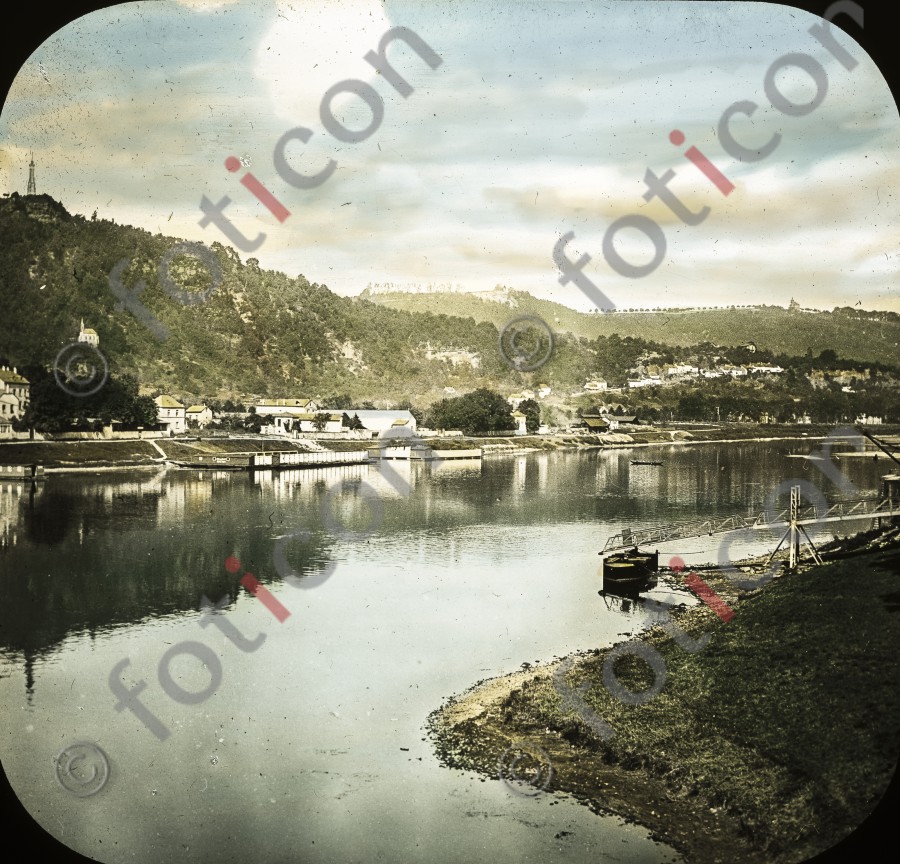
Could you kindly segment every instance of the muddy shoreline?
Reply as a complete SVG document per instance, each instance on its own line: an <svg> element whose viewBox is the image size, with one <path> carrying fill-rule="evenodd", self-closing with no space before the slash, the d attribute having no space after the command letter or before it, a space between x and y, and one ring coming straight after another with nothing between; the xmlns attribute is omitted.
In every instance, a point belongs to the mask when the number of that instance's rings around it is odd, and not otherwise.
<svg viewBox="0 0 900 864"><path fill-rule="evenodd" d="M858 676L867 686L889 687L877 664L890 661L900 646L900 628L880 606L900 600L896 578L900 570L900 539L896 528L886 537L875 532L831 549L836 559L772 581L754 591L742 591L709 567L700 569L703 578L736 612L731 624L718 620L706 604L679 608L669 619L693 637L712 632L712 645L730 642L717 656L711 647L692 655L673 653L673 638L658 625L635 637L666 656L673 696L656 700L654 709L616 705L603 686L601 671L610 646L584 651L477 684L466 692L448 699L428 717L427 727L442 765L498 781L501 756L510 748L531 766L550 761L553 779L539 796L568 793L597 813L611 813L648 828L654 838L675 848L691 864L799 862L831 847L865 818L888 784L900 743L878 744L891 753L890 772L881 751L867 741L851 753L838 731L843 718L861 716L895 740L900 716L900 698L883 707L888 719L840 692L852 678L831 677L815 654L826 641L846 676ZM863 596L853 596L851 605L881 618L894 629L861 645L833 597L845 577L853 579ZM607 741L566 705L551 677L563 663L570 665L565 686L578 693L575 681L590 682L590 707L616 730ZM838 751L823 780L805 772L802 738L792 750L792 737L803 723L814 731L818 745ZM694 703L708 698L706 691L728 690L735 703L755 694L729 722L714 697L715 710L705 714ZM788 625L773 623L769 634L765 622L783 615L789 623L795 611L807 632L790 633L787 652L779 644ZM770 727L763 739L742 727L742 711ZM761 572L758 559L740 564L747 574ZM770 688L783 679L786 691L772 699ZM831 717L817 717L822 703L833 705ZM807 606L817 605L818 623L809 619ZM804 675L818 679L816 686L798 684ZM757 662L766 651L772 658L768 665Z"/></svg>

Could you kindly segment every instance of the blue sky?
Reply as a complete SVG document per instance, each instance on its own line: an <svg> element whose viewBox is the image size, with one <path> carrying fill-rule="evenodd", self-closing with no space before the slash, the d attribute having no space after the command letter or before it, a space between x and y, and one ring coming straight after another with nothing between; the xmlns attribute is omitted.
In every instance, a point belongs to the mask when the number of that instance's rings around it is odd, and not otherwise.
<svg viewBox="0 0 900 864"><path fill-rule="evenodd" d="M836 39L859 63L849 72L807 32L818 18L792 7L758 3L574 2L410 2L270 0L130 2L92 13L63 28L37 49L19 73L0 116L0 190L25 192L29 150L35 150L38 189L62 201L69 211L102 216L185 239L231 243L215 225L199 226L201 197L233 199L226 214L245 236L267 235L259 250L239 255L352 295L373 283L405 287L450 284L481 291L502 284L587 310L592 305L573 284L560 285L551 253L560 234L575 232L568 257L592 256L584 272L619 308L798 302L822 309L844 304L899 311L897 238L900 136L897 107L879 70L856 41L835 29ZM361 143L340 142L325 132L318 111L325 90L346 78L369 82L384 102L380 127ZM644 278L625 278L604 259L601 242L611 222L630 213L648 216L664 231L667 246L662 263ZM825 69L828 90L820 105L803 116L787 116L771 107L762 85L771 63L789 52L809 55ZM388 58L415 90L405 100L362 59L391 26L409 26L444 62L434 70L398 42ZM722 148L716 130L723 111L738 99L757 102L758 111L733 123L735 138L759 146L776 132L783 137L771 155L754 163L737 161ZM276 141L296 125L314 132L308 145L290 144L287 161L299 172L315 173L330 158L339 163L332 177L314 189L297 189L280 178L272 161ZM693 212L710 209L700 224L686 225L658 198L644 201L646 169L660 176L672 168L671 191ZM811 100L816 90L807 74L793 67L778 74L778 89L798 104ZM682 153L690 144L702 151L736 188L725 198ZM281 223L238 182L247 169L292 213ZM653 257L648 241L630 229L617 233L616 248L636 265ZM372 114L355 96L334 101L335 114L348 128L363 128ZM235 175L223 167L230 154L248 163ZM667 139L671 129L682 129L687 141L678 148Z"/></svg>

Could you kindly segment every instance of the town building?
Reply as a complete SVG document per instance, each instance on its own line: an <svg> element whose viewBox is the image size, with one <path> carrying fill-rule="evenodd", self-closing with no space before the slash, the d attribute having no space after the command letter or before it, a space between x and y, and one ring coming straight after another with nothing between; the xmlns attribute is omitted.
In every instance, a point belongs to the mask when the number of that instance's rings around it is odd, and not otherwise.
<svg viewBox="0 0 900 864"><path fill-rule="evenodd" d="M594 379L586 382L583 387L583 390L589 392L597 392L606 391L608 388L608 383L601 379Z"/></svg>
<svg viewBox="0 0 900 864"><path fill-rule="evenodd" d="M416 432L417 425L415 417L407 410L362 410L348 409L345 413L352 419L355 414L362 424L364 428L380 434L390 430L408 430L412 433Z"/></svg>
<svg viewBox="0 0 900 864"><path fill-rule="evenodd" d="M652 386L660 386L662 382L661 378L657 375L651 376L635 380L629 380L627 383L629 388L634 389Z"/></svg>
<svg viewBox="0 0 900 864"><path fill-rule="evenodd" d="M157 420L162 427L171 434L183 434L186 430L185 406L169 395L160 395L154 399L157 409Z"/></svg>
<svg viewBox="0 0 900 864"><path fill-rule="evenodd" d="M580 423L576 424L590 432L595 433L604 433L618 427L618 423L612 417L588 416L583 416Z"/></svg>
<svg viewBox="0 0 900 864"><path fill-rule="evenodd" d="M212 422L213 418L213 414L210 408L205 405L194 405L187 408L185 412L185 419L188 427L204 428Z"/></svg>
<svg viewBox="0 0 900 864"><path fill-rule="evenodd" d="M320 405L311 399L302 398L298 399L270 399L258 401L255 406L256 415L265 415L274 416L299 412L304 413L314 413L320 411Z"/></svg>
<svg viewBox="0 0 900 864"><path fill-rule="evenodd" d="M515 433L517 435L523 435L527 434L527 416L523 413L517 410L512 412L512 416L517 425Z"/></svg>
<svg viewBox="0 0 900 864"><path fill-rule="evenodd" d="M271 416L271 423L261 426L260 430L263 435L290 435L301 432L317 432L338 433L344 431L343 414L334 412L297 412L282 413ZM321 429L317 428L316 417L325 414L325 422Z"/></svg>
<svg viewBox="0 0 900 864"><path fill-rule="evenodd" d="M521 402L535 398L534 391L526 390L521 392L512 394L506 399L514 409L517 409Z"/></svg>
<svg viewBox="0 0 900 864"><path fill-rule="evenodd" d="M22 417L30 402L30 384L28 380L18 373L16 367L1 366L0 371L0 433L8 434L12 432L11 421ZM9 427L4 432L5 426Z"/></svg>
<svg viewBox="0 0 900 864"><path fill-rule="evenodd" d="M80 326L80 331L76 341L80 343L85 343L94 347L99 347L99 337L95 330L91 328L85 328L83 319L81 319Z"/></svg>

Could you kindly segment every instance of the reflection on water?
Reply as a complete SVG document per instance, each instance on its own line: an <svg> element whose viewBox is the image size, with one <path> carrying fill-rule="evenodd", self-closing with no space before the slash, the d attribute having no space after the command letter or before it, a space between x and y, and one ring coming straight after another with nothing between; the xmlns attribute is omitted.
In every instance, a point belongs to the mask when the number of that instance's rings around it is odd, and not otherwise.
<svg viewBox="0 0 900 864"><path fill-rule="evenodd" d="M454 861L483 859L486 847L499 862L557 857L586 862L614 852L626 862L671 859L643 833L564 802L556 807L504 793L503 787L439 768L421 730L425 717L449 694L527 663L606 644L653 621L654 613L639 601L599 596L598 552L608 536L628 528L760 511L770 490L787 476L812 480L833 501L841 491L808 461L786 458L796 446L747 444L641 450L641 458L662 460L662 466L631 466L635 451L565 451L436 464L410 462L264 473L166 471L50 476L42 486L0 483L0 698L10 735L1 756L14 786L37 818L50 801L68 840L101 860L263 860L258 847L267 843L268 860L337 860ZM68 740L94 740L109 754L113 770L106 788L92 800L98 822L114 839L100 847L42 766ZM166 651L188 640L214 649L222 668L222 683L198 705L178 704L160 686L158 666ZM107 682L111 670L126 657L129 685L146 682L140 698L173 732L161 743L127 710L118 712ZM302 576L333 569L320 586L304 592L282 582L271 560L277 540L303 528L310 536L284 548L291 567ZM219 628L202 626L201 600L205 595L248 640L263 633L260 650L244 651ZM281 622L239 583L249 570L291 614ZM169 670L188 689L203 691L210 679L202 664L183 658ZM859 489L875 492L883 466L846 459L848 476ZM693 602L662 580L647 596L662 603ZM564 825L575 826L581 841L562 852L550 839ZM703 538L690 547L712 560L718 540ZM223 567L229 555L242 562L235 574ZM379 509L366 499L373 489L382 503ZM497 815L475 821L471 812ZM734 556L752 543L733 545Z"/></svg>
<svg viewBox="0 0 900 864"><path fill-rule="evenodd" d="M348 530L363 531L372 523L373 509L360 492L364 483L384 502L384 518L373 535L392 543L401 535L424 533L431 542L467 526L593 523L596 549L616 530L736 513L749 516L763 509L767 494L787 475L814 481L831 501L846 497L810 462L785 458L797 446L748 443L687 448L654 448L647 457L663 459L663 466L631 466L634 451L569 451L435 463L396 461L389 464L256 473L168 471L95 475L52 475L44 484L0 483L0 523L4 547L0 565L5 588L0 636L4 650L38 653L60 643L69 633L97 630L197 608L200 595L237 597L240 581L223 570L222 561L234 553L264 582L278 580L270 562L273 540L299 528L308 528L313 537L290 561L299 573L339 551L323 520L323 497L334 486L329 517ZM840 467L861 490L876 491L882 468L866 460L844 460ZM698 544L705 549L733 541L733 535ZM496 552L489 540L482 552L488 559ZM848 531L869 527L856 522Z"/></svg>

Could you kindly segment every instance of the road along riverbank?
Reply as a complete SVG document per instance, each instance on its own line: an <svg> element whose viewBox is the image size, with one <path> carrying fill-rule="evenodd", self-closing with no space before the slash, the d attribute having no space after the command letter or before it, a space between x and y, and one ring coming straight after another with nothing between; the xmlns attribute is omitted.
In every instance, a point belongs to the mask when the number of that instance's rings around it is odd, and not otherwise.
<svg viewBox="0 0 900 864"><path fill-rule="evenodd" d="M659 626L647 630L639 640L656 649L665 661L666 681L656 698L639 705L621 703L604 685L604 662L613 646L593 649L561 660L569 669L564 681L615 733L604 739L562 696L552 680L559 661L484 683L448 701L429 717L429 728L443 765L498 778L498 761L508 748L541 749L553 766L546 792L568 792L597 812L611 812L640 823L695 864L710 862L799 862L826 850L853 831L870 813L885 792L900 755L900 566L900 542L895 528L891 535L873 535L855 551L834 547L840 558L775 580L754 591L742 591L710 569L702 577L736 613L725 623L706 604L680 609L670 618L694 640L708 632L711 638L703 650L688 654ZM613 664L616 679L632 692L645 691L656 683L653 669L634 655L624 655Z"/></svg>

